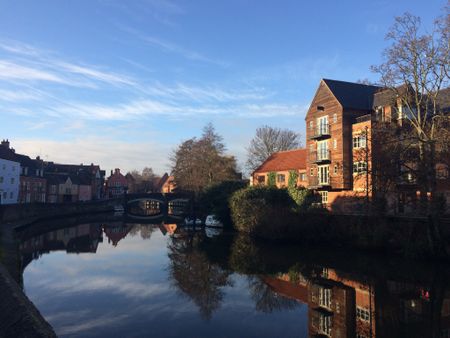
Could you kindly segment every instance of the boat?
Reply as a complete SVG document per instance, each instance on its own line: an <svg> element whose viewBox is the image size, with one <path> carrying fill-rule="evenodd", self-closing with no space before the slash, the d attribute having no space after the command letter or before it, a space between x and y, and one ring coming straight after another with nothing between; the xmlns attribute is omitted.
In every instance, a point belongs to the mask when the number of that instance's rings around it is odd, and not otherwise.
<svg viewBox="0 0 450 338"><path fill-rule="evenodd" d="M222 228L214 227L205 227L205 233L208 238L213 238L220 235L223 231L223 229Z"/></svg>
<svg viewBox="0 0 450 338"><path fill-rule="evenodd" d="M208 227L212 227L223 228L223 224L217 219L215 215L208 215L206 218L205 222L205 226Z"/></svg>
<svg viewBox="0 0 450 338"><path fill-rule="evenodd" d="M184 221L184 225L190 226L197 225L202 225L202 221L198 218L195 219L195 222L193 217L186 217Z"/></svg>
<svg viewBox="0 0 450 338"><path fill-rule="evenodd" d="M121 205L118 205L114 206L114 212L121 213L123 213L125 210L123 206Z"/></svg>

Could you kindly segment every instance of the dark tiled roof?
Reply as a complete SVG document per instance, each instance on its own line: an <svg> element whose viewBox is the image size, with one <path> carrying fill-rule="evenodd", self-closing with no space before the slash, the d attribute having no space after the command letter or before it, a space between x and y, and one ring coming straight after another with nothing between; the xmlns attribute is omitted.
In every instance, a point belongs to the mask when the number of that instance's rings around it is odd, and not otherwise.
<svg viewBox="0 0 450 338"><path fill-rule="evenodd" d="M35 176L35 170L43 168L43 161L36 159L37 160L32 159L28 156L16 153L13 149L0 144L0 158L20 163L20 167L28 167L28 172L27 176Z"/></svg>
<svg viewBox="0 0 450 338"><path fill-rule="evenodd" d="M450 87L440 91L438 96L437 99L438 104L441 109L445 112L450 112Z"/></svg>
<svg viewBox="0 0 450 338"><path fill-rule="evenodd" d="M306 170L306 149L304 148L298 149L278 152L273 154L254 171L254 173L261 172L272 172L288 170Z"/></svg>
<svg viewBox="0 0 450 338"><path fill-rule="evenodd" d="M328 87L336 98L344 108L348 109L367 110L371 110L373 106L373 99L375 92L379 91L382 87L377 86L354 83L342 81L326 79L322 79Z"/></svg>

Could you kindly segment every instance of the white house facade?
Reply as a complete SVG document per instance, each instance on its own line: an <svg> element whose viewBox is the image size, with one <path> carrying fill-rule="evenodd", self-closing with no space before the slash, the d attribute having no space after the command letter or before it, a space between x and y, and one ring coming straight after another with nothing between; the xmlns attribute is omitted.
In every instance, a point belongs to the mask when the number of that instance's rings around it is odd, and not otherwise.
<svg viewBox="0 0 450 338"><path fill-rule="evenodd" d="M13 204L18 203L19 188L20 180L20 173L21 169L20 167L20 163L0 158L0 204Z"/></svg>

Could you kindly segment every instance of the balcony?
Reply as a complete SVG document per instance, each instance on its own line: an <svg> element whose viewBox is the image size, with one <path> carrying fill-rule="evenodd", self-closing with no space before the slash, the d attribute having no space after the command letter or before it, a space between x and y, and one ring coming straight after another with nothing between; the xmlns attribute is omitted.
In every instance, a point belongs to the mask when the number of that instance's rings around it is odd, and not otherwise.
<svg viewBox="0 0 450 338"><path fill-rule="evenodd" d="M325 138L330 137L330 125L328 124L322 124L324 125L320 125L315 128L312 135L310 135L310 139L321 139Z"/></svg>
<svg viewBox="0 0 450 338"><path fill-rule="evenodd" d="M317 164L321 164L330 163L331 161L331 154L330 150L326 149L321 149L316 152L312 152L310 155L311 161Z"/></svg>
<svg viewBox="0 0 450 338"><path fill-rule="evenodd" d="M309 188L316 189L324 189L331 188L332 184L332 179L329 175L325 177L311 176L308 177Z"/></svg>

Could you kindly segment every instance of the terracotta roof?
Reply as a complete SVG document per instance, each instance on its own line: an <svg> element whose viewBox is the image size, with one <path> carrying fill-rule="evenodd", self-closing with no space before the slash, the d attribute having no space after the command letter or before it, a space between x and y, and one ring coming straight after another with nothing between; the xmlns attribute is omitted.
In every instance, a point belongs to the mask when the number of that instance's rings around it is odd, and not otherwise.
<svg viewBox="0 0 450 338"><path fill-rule="evenodd" d="M301 148L299 149L278 152L273 154L254 171L254 173L259 172L267 172L289 170L301 169L306 170L306 148Z"/></svg>

